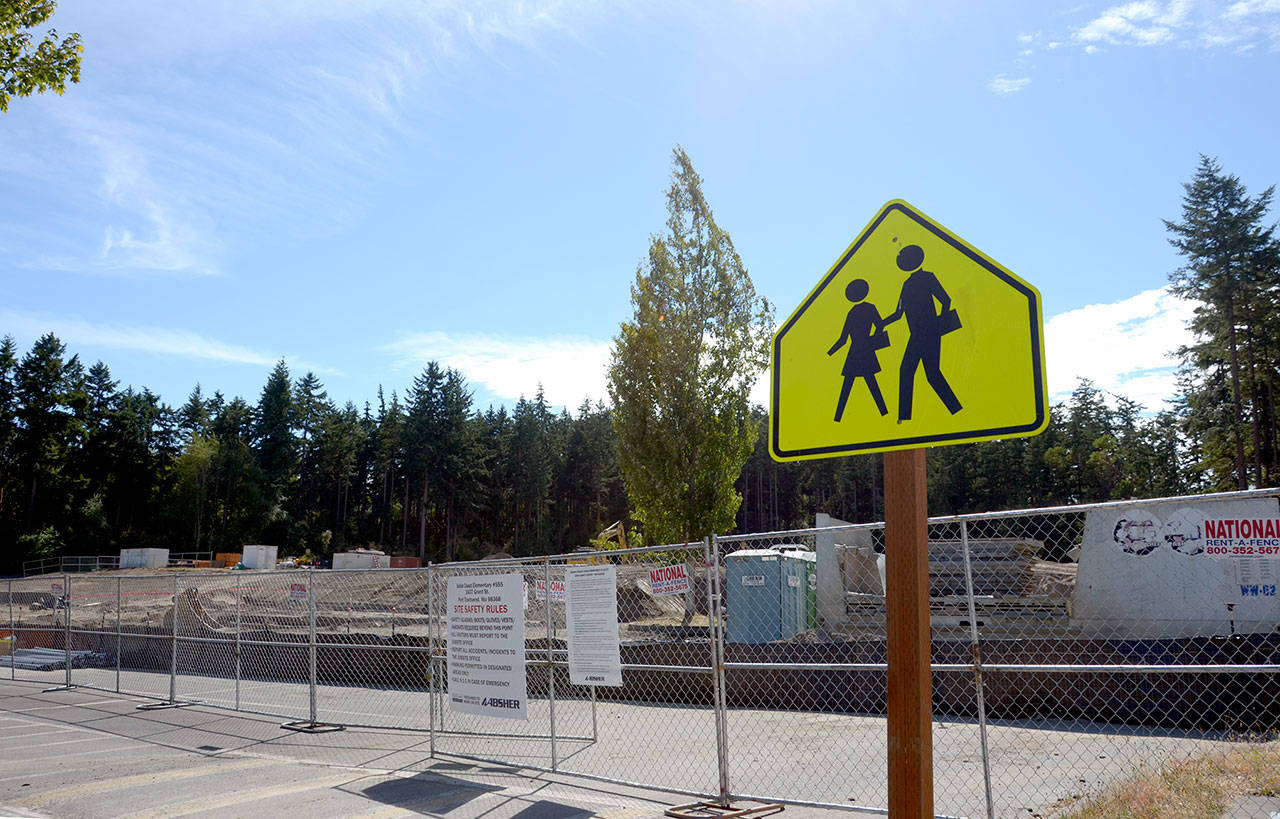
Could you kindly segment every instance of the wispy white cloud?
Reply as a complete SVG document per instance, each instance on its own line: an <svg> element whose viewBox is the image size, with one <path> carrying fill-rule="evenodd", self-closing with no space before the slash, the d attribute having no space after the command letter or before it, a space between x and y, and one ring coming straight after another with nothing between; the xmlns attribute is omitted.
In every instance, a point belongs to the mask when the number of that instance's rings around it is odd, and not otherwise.
<svg viewBox="0 0 1280 819"><path fill-rule="evenodd" d="M1003 74L1000 74L988 82L987 86L988 90L995 94L1003 96L1015 93L1027 87L1031 82L1030 77L1009 77Z"/></svg>
<svg viewBox="0 0 1280 819"><path fill-rule="evenodd" d="M1096 53L1100 46L1136 46L1145 47L1167 45L1209 48L1232 47L1244 52L1266 42L1280 43L1280 3L1276 0L1241 0L1228 4L1213 2L1195 4L1190 0L1139 0L1109 7L1074 30L1072 40L1085 47L1086 53Z"/></svg>
<svg viewBox="0 0 1280 819"><path fill-rule="evenodd" d="M1086 378L1102 389L1129 397L1151 410L1158 410L1176 394L1176 362L1171 355L1178 347L1194 341L1188 326L1196 304L1171 295L1165 288L1149 290L1115 303L1090 305L1053 316L1046 323L1046 350L1050 397L1054 402L1068 396L1080 378Z"/></svg>
<svg viewBox="0 0 1280 819"><path fill-rule="evenodd" d="M1280 14L1280 0L1242 0L1231 4L1224 15L1227 19L1240 20L1258 15L1275 14Z"/></svg>
<svg viewBox="0 0 1280 819"><path fill-rule="evenodd" d="M1142 46L1151 46L1171 42L1180 28L1187 24L1191 3L1187 0L1169 0L1163 3L1152 0L1140 0L1108 8L1075 31L1075 36L1078 41L1089 44L1105 43L1110 44L1134 44Z"/></svg>
<svg viewBox="0 0 1280 819"><path fill-rule="evenodd" d="M1244 54L1261 46L1280 48L1280 0L1238 0L1228 3L1216 0L1133 0L1128 2L1110 5L1057 33L1021 33L1016 36L1017 49L1010 64L1020 77L1012 80L1002 73L986 85L995 94L1015 93L1029 84L1030 59L1034 52L1072 51L1072 46L1087 55L1099 54L1109 49L1132 47L1146 48L1169 47L1213 49L1228 48ZM1065 14L1076 17L1088 8L1080 5Z"/></svg>
<svg viewBox="0 0 1280 819"><path fill-rule="evenodd" d="M10 334L19 339L31 340L51 331L74 352L83 347L99 347L140 352L187 359L270 367L282 358L295 367L326 374L340 374L334 368L310 365L303 357L257 350L188 330L162 327L90 322L80 317L36 312L22 312L0 308L0 335Z"/></svg>
<svg viewBox="0 0 1280 819"><path fill-rule="evenodd" d="M511 338L478 333L449 333L432 331L405 335L380 349L393 356L396 366L402 369L417 369L432 361L459 371L471 382L482 386L498 398L511 400L535 395L540 385L551 404L574 408L585 399L607 401L607 368L612 341L569 336Z"/></svg>
<svg viewBox="0 0 1280 819"><path fill-rule="evenodd" d="M11 241L6 248L12 266L112 274L205 275L224 271L228 259L260 239L262 227L284 216L299 236L329 234L354 220L365 208L364 192L388 164L378 161L396 133L421 133L421 117L431 115L431 83L444 82L470 59L497 60L507 46L554 53L554 46L599 15L617 13L587 0L267 0L247 5L224 0L197 3L84 4L60 10L60 19L96 45L82 85L53 105L26 105L21 125L0 131L0 193L40 191L54 241Z"/></svg>

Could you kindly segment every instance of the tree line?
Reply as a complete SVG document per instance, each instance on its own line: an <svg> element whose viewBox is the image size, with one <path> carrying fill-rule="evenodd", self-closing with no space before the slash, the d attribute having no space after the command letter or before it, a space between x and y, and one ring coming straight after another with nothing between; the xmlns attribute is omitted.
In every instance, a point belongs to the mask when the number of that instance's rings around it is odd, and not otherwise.
<svg viewBox="0 0 1280 819"><path fill-rule="evenodd" d="M244 543L276 543L283 553L324 555L360 546L440 560L475 558L497 552L519 555L554 553L587 545L616 520L633 526L617 460L617 441L607 406L585 401L573 412L552 410L542 393L506 408L477 409L463 375L431 362L406 389L360 405L335 403L312 372L295 379L282 361L271 371L255 403L196 388L177 409L146 388L121 388L101 361L87 368L50 333L20 356L11 336L0 344L0 570L15 571L22 560L51 555L112 553L119 548L154 546L176 551L238 551ZM1179 419L1172 411L1148 419L1127 399L1110 400L1095 386L1083 382L1067 401L1052 408L1050 429L1039 437L934 449L929 457L931 510L934 514L1173 494L1200 489L1179 438ZM768 531L812 525L815 510L857 523L883 519L879 455L779 464L767 454L766 411L757 405L750 415L760 434L734 487L741 498L733 531Z"/></svg>
<svg viewBox="0 0 1280 819"><path fill-rule="evenodd" d="M365 545L440 561L500 551L524 555L558 551L563 543L583 544L625 513L627 503L618 477L608 410L585 401L575 412L552 410L542 393L517 401L512 412L502 407L478 411L462 374L431 362L401 395L379 391L375 402L336 404L313 372L294 379L283 361L274 367L255 403L196 387L181 406L173 408L148 389L120 388L102 361L87 368L50 333L39 339L19 360L13 338L0 341L0 547L10 570L21 560L49 554L97 554L129 547L156 546L178 551L238 551L244 543L276 543L284 553L321 555Z"/></svg>

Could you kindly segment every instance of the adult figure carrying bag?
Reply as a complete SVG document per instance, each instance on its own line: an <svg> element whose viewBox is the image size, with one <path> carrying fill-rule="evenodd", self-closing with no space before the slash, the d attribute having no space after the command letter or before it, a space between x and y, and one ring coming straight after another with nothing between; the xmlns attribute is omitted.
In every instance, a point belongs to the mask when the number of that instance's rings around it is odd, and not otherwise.
<svg viewBox="0 0 1280 819"><path fill-rule="evenodd" d="M917 245L907 245L900 250L896 260L899 268L910 274L903 285L896 311L885 318L882 325L889 325L905 315L909 336L900 367L898 413L898 423L912 419L915 372L923 365L927 382L953 416L963 408L940 369L941 337L961 327L958 313L952 308L950 297L932 272L923 269L924 251ZM940 306L940 312L935 309L935 300Z"/></svg>

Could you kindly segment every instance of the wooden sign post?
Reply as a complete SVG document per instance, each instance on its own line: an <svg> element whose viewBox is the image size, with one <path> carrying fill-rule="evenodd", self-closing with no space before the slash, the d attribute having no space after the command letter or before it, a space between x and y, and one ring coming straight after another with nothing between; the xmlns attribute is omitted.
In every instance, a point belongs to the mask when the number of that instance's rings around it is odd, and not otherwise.
<svg viewBox="0 0 1280 819"><path fill-rule="evenodd" d="M887 711L889 815L895 819L925 819L933 814L932 735L928 550L927 536L926 449L886 452L884 456L887 661L888 671Z"/></svg>

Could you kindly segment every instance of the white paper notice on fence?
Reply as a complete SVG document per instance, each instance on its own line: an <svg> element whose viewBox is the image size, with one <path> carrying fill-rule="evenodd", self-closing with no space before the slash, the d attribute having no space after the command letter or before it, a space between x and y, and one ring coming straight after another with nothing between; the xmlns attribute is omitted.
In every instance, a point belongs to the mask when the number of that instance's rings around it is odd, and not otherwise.
<svg viewBox="0 0 1280 819"><path fill-rule="evenodd" d="M454 711L477 715L527 720L524 619L520 600L524 580L519 574L448 577L447 594L447 663L449 704Z"/></svg>
<svg viewBox="0 0 1280 819"><path fill-rule="evenodd" d="M653 596L663 596L683 593L689 590L689 581L684 563L672 565L649 569L650 583Z"/></svg>
<svg viewBox="0 0 1280 819"><path fill-rule="evenodd" d="M595 566L566 566L566 610L570 683L578 685L622 686L617 603L616 570L613 565Z"/></svg>

